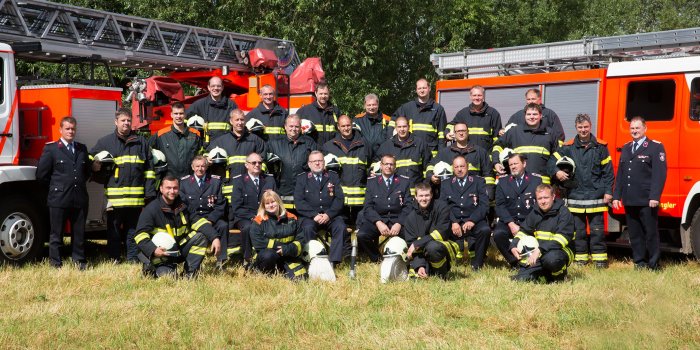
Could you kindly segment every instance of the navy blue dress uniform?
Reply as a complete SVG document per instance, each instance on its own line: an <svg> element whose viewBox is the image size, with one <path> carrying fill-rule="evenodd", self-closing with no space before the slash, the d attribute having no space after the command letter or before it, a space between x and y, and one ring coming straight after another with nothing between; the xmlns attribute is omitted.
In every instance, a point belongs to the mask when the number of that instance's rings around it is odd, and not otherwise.
<svg viewBox="0 0 700 350"><path fill-rule="evenodd" d="M349 237L346 232L346 225L342 214L345 198L339 177L335 172L325 171L318 175L311 172L306 172L297 176L297 180L294 197L296 210L301 219L301 224L305 234L305 238L307 242L313 239L324 239L318 233L322 229L330 232L331 238L329 256L329 261L333 263L340 263L344 253L349 247ZM330 222L324 225L317 224L313 219L316 215L326 213L330 217Z"/></svg>
<svg viewBox="0 0 700 350"><path fill-rule="evenodd" d="M526 235L534 236L538 242L541 256L533 266L525 266L526 258L521 259L521 268L513 279L527 281L538 281L543 278L547 282L561 281L566 277L567 269L573 259L572 247L574 238L574 230L573 217L561 199L555 199L551 207L547 212L543 212L538 206L528 214L519 231L513 239L510 246L511 249L517 247L519 240Z"/></svg>
<svg viewBox="0 0 700 350"><path fill-rule="evenodd" d="M47 207L49 207L50 221L49 257L51 266L59 267L62 265L60 253L60 247L63 241L63 231L65 220L69 220L72 232L72 260L84 267L86 260L84 246L84 231L89 199L86 183L90 175L91 165L86 147L83 143L74 142L66 145L61 138L59 141L51 142L45 145L36 170L36 178L48 187Z"/></svg>
<svg viewBox="0 0 700 350"><path fill-rule="evenodd" d="M268 151L278 156L280 160L277 165L273 164L270 166L275 170L273 174L278 185L278 193L282 199L286 209L294 209L294 192L297 175L305 171L308 157L311 151L319 149L317 145L309 136L301 135L293 141L286 137L267 142Z"/></svg>
<svg viewBox="0 0 700 350"><path fill-rule="evenodd" d="M489 155L487 151L478 145L470 144L463 148L459 147L456 142L439 151L437 156L433 158L426 171L426 178L429 179L433 176L433 169L436 164L441 161L451 164L456 156L462 156L466 159L469 165L469 175L475 175L484 178L489 198L493 199L495 179L492 163Z"/></svg>
<svg viewBox="0 0 700 350"><path fill-rule="evenodd" d="M469 140L470 142L483 148L488 151L492 150L494 142L498 139L498 135L502 125L500 114L496 109L483 102L482 108L478 108L472 104L458 111L451 123L450 129L453 130L453 125L459 122L466 123L469 129Z"/></svg>
<svg viewBox="0 0 700 350"><path fill-rule="evenodd" d="M188 118L197 115L202 117L205 121L204 132L203 136L205 145L222 135L231 130L231 126L229 122L230 118L230 113L234 110L238 108L237 104L232 100L222 95L218 101L214 100L210 95L199 99L190 105L186 112Z"/></svg>
<svg viewBox="0 0 700 350"><path fill-rule="evenodd" d="M525 172L518 178L511 175L499 178L496 188L495 200L496 200L495 212L498 219L495 225L493 233L494 243L506 260L512 266L516 266L518 261L513 255L510 250L510 240L514 237L508 225L511 221L521 227L527 216L537 204L536 199L536 189L542 182L540 177Z"/></svg>
<svg viewBox="0 0 700 350"><path fill-rule="evenodd" d="M352 207L362 206L364 200L370 155L370 151L363 138L359 133L353 131L353 136L351 140L346 140L338 135L323 145L322 150L324 154L334 154L341 165L340 174L340 181L345 199L345 206Z"/></svg>
<svg viewBox="0 0 700 350"><path fill-rule="evenodd" d="M212 236L206 236L203 232L191 231L188 217L188 209L180 197L176 197L175 201L169 206L161 196L156 200L150 202L144 209L138 219L135 240L139 250L138 258L143 264L143 271L145 276L159 277L170 274L175 274L177 270L177 263L185 262L184 271L186 276L193 277L197 272L205 256L208 244L216 237ZM157 247L151 240L159 232L167 233L175 239L176 245L169 251L179 250L181 256L156 258L153 254Z"/></svg>
<svg viewBox="0 0 700 350"><path fill-rule="evenodd" d="M193 175L189 175L180 179L180 190L179 194L188 209L188 216L192 230L202 232L208 237L219 237L221 243L222 251L218 259L220 261L226 260L227 256L225 250L226 245L228 241L228 222L225 215L226 201L221 191L222 186L222 182L220 177L216 175L207 175L200 179Z"/></svg>
<svg viewBox="0 0 700 350"><path fill-rule="evenodd" d="M559 141L551 129L545 126L541 121L537 128L533 129L526 125L518 125L509 129L506 133L501 136L493 147L492 160L496 164L498 161L500 152L505 148L512 148L514 153L521 154L527 158L527 163L526 168L528 172L540 175L544 184L550 184L549 167L550 158L553 158L553 153L559 148Z"/></svg>
<svg viewBox="0 0 700 350"><path fill-rule="evenodd" d="M277 103L271 108L269 110L261 101L258 106L246 115L246 121L247 121L253 118L260 120L265 127L265 128L261 136L264 140L269 141L286 138L286 132L285 134L284 124L288 114L287 110L282 107Z"/></svg>
<svg viewBox="0 0 700 350"><path fill-rule="evenodd" d="M251 240L256 253L253 267L266 273L282 272L287 277L293 280L305 278L307 273L306 267L301 257L305 240L304 233L297 217L291 213L286 212L279 217L268 214L255 217L250 229ZM278 249L282 250L281 254L277 253Z"/></svg>
<svg viewBox="0 0 700 350"><path fill-rule="evenodd" d="M453 236L450 229L450 209L444 201L434 200L427 209L421 209L417 201L412 203L403 228L405 239L409 247L414 244L415 250L410 265L409 276L416 276L416 271L422 266L429 275L437 275L445 279L451 267L462 255L458 244L452 240Z"/></svg>
<svg viewBox="0 0 700 350"><path fill-rule="evenodd" d="M152 148L162 151L165 156L167 163L167 175L171 175L177 178L181 178L192 173L191 165L192 159L202 150L202 141L199 131L193 128L185 128L184 132L181 132L171 125L158 131L151 139Z"/></svg>
<svg viewBox="0 0 700 350"><path fill-rule="evenodd" d="M487 216L489 208L489 201L484 178L468 175L461 179L454 176L449 180L441 182L440 193L440 199L447 203L449 210L451 223L457 223L461 226L468 221L474 222L474 227L468 232L464 232L462 236L453 238L463 248L465 238L468 245L469 253L471 260L470 264L474 270L478 270L483 266L485 259L490 237L490 228L487 220Z"/></svg>
<svg viewBox="0 0 700 350"><path fill-rule="evenodd" d="M566 205L574 217L576 235L575 246L575 262L580 263L587 263L589 258L600 267L607 266L608 257L604 231L604 217L608 210L608 204L604 202L604 195L612 195L614 177L611 159L606 142L598 139L591 135L590 141L583 144L578 136L568 141L554 154L554 158L558 160L565 156L572 158L576 167L572 181L566 181L573 185L566 192ZM557 169L552 160L550 173L554 182L559 183L555 176ZM587 222L590 228L590 236L586 232Z"/></svg>
<svg viewBox="0 0 700 350"><path fill-rule="evenodd" d="M152 199L156 197L155 178L155 173L153 169L151 152L146 140L141 136L134 132L124 138L120 137L116 131L99 139L94 147L90 150L91 158L102 151L110 152L114 160L114 168L113 172L105 184L105 191L108 202L107 206L113 209L107 212L107 226L108 254L111 259L119 260L121 253L121 245L125 237L126 243L127 260L136 262L138 250L134 243L134 236L139 214L144 206L147 199Z"/></svg>
<svg viewBox="0 0 700 350"><path fill-rule="evenodd" d="M243 248L243 256L246 260L252 257L250 241L250 226L257 213L260 203L260 199L263 193L268 190L276 191L277 188L272 175L260 174L257 185L254 179L248 173L235 176L232 180L232 185L233 189L231 206L229 213L229 227L241 230L240 236L236 235L231 235L228 240L226 251L227 256L240 253Z"/></svg>
<svg viewBox="0 0 700 350"><path fill-rule="evenodd" d="M633 142L629 142L623 146L612 200L621 200L625 210L625 215L628 227L634 262L637 267L646 267L654 269L659 267L658 262L660 254L658 227L658 213L659 207L649 207L649 200L655 200L659 201L665 184L667 172L666 155L664 147L660 142L646 138L637 146L636 152L632 152Z"/></svg>
<svg viewBox="0 0 700 350"><path fill-rule="evenodd" d="M380 256L379 251L379 241L380 233L375 224L380 221L387 225L390 229L396 222L404 226L406 217L410 211L413 198L410 190L411 186L409 177L401 175L392 175L392 177L385 179L383 175L379 175L368 178L367 183L367 190L365 194L364 207L358 216L357 225L359 229L357 236L358 248L369 256L372 261L378 261Z"/></svg>
<svg viewBox="0 0 700 350"><path fill-rule="evenodd" d="M312 104L305 105L298 109L296 114L307 120L311 121L315 125L315 130L307 134L309 136L319 145L323 145L327 142L335 137L337 120L341 113L338 107L333 105L329 100L326 107L322 108L315 100Z"/></svg>
<svg viewBox="0 0 700 350"><path fill-rule="evenodd" d="M356 115L353 121L354 126L359 130L370 150L370 161L373 162L380 160L381 155L378 152L380 146L387 138L387 128L391 118L391 117L378 111L377 114L373 116L366 113Z"/></svg>
<svg viewBox="0 0 700 350"><path fill-rule="evenodd" d="M541 122L546 126L553 130L553 132L562 143L565 139L565 134L560 119L556 113L552 110L548 108L543 105L539 105L542 107L542 117ZM513 124L518 125L526 125L525 116L525 109L520 109L511 116L506 124L506 126Z"/></svg>
<svg viewBox="0 0 700 350"><path fill-rule="evenodd" d="M382 143L378 151L380 159L383 155L390 154L395 155L396 163L396 174L405 176L409 178L411 189L417 182L423 182L425 178L425 171L428 167L432 158L431 148L421 139L416 137L413 133L409 133L407 139L403 141L399 141L398 134ZM413 189L413 193L416 191Z"/></svg>
<svg viewBox="0 0 700 350"><path fill-rule="evenodd" d="M246 172L245 164L247 156L254 152L264 157L267 149L265 143L261 138L245 129L239 137L232 132L226 133L218 137L211 142L207 148L207 153L216 147L220 147L226 151L227 155L227 168L222 192L227 199L229 204L231 204L232 181L232 177L242 174Z"/></svg>
<svg viewBox="0 0 700 350"><path fill-rule="evenodd" d="M438 150L444 146L444 132L447 127L447 121L444 108L438 103L431 98L425 103L420 103L417 99L405 103L398 108L392 115L392 119L387 129L387 135L392 135L396 124L395 121L400 116L406 117L409 121L409 131L419 138L426 142L433 156L437 155Z"/></svg>

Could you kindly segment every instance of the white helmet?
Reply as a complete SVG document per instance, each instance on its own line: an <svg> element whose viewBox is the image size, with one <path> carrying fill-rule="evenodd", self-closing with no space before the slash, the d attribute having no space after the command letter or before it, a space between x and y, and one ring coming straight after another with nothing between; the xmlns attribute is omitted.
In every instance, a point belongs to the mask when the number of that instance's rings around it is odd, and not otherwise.
<svg viewBox="0 0 700 350"><path fill-rule="evenodd" d="M320 241L316 240L310 240L304 247L302 254L302 259L307 262L309 262L320 255L323 256L328 255L325 247Z"/></svg>
<svg viewBox="0 0 700 350"><path fill-rule="evenodd" d="M259 120L255 118L251 118L245 124L247 129L251 132L263 132L265 128L264 124Z"/></svg>
<svg viewBox="0 0 700 350"><path fill-rule="evenodd" d="M175 246L176 242L174 238L169 234L165 232L160 231L155 234L151 239L152 243L156 245L156 247L160 247L166 250L170 250L171 249Z"/></svg>
<svg viewBox="0 0 700 350"><path fill-rule="evenodd" d="M539 247L539 244L537 240L534 236L527 235L521 238L520 238L517 245L517 249L520 255L520 263L527 266L527 260L530 255L535 249Z"/></svg>
<svg viewBox="0 0 700 350"><path fill-rule="evenodd" d="M355 122L353 122L352 125L352 129L353 129L359 132L362 132L362 130L360 126Z"/></svg>
<svg viewBox="0 0 700 350"><path fill-rule="evenodd" d="M326 168L326 169L333 170L338 170L341 168L341 164L339 161L338 157L331 153L328 153L328 154L324 156L324 160Z"/></svg>
<svg viewBox="0 0 700 350"><path fill-rule="evenodd" d="M152 160L155 172L161 172L167 169L167 161L165 156L163 152L157 149L152 149L151 154L152 152Z"/></svg>
<svg viewBox="0 0 700 350"><path fill-rule="evenodd" d="M371 165L371 174L378 175L376 176L381 175L381 161L377 161Z"/></svg>
<svg viewBox="0 0 700 350"><path fill-rule="evenodd" d="M268 152L266 156L266 162L269 163L273 163L280 162L281 160L278 155Z"/></svg>
<svg viewBox="0 0 700 350"><path fill-rule="evenodd" d="M302 119L301 122L301 130L303 134L308 134L315 130L315 126L314 123L307 119Z"/></svg>
<svg viewBox="0 0 700 350"><path fill-rule="evenodd" d="M453 169L452 165L448 164L447 162L441 161L435 165L433 170L433 174L444 180L448 178L453 175Z"/></svg>
<svg viewBox="0 0 700 350"><path fill-rule="evenodd" d="M576 167L575 163L573 159L567 156L563 156L565 157L560 158L556 163L557 168L562 171L566 173L571 177L575 172Z"/></svg>
<svg viewBox="0 0 700 350"><path fill-rule="evenodd" d="M213 164L226 164L228 156L226 151L222 148L220 147L216 147L209 151L208 156Z"/></svg>
<svg viewBox="0 0 700 350"><path fill-rule="evenodd" d="M96 154L94 158L95 159L101 162L106 163L110 163L114 161L113 157L108 151L104 150Z"/></svg>
<svg viewBox="0 0 700 350"><path fill-rule="evenodd" d="M511 123L507 125L506 125L504 129L504 133L509 132L507 131L514 127L518 126L517 125L516 123Z"/></svg>
<svg viewBox="0 0 700 350"><path fill-rule="evenodd" d="M395 236L388 239L384 245L383 251L382 251L385 258L391 256L400 256L403 261L407 261L408 246L405 240L399 237Z"/></svg>
<svg viewBox="0 0 700 350"><path fill-rule="evenodd" d="M205 124L204 118L198 115L193 115L188 118L186 122L187 126L193 128L197 130L202 130Z"/></svg>
<svg viewBox="0 0 700 350"><path fill-rule="evenodd" d="M503 166L508 174L509 173L510 173L508 162L511 156L515 154L513 150L510 148L504 148L499 154L499 161Z"/></svg>
<svg viewBox="0 0 700 350"><path fill-rule="evenodd" d="M393 281L406 281L408 278L408 263L402 259L399 255L391 255L384 258L380 267L380 279L381 283L385 283Z"/></svg>

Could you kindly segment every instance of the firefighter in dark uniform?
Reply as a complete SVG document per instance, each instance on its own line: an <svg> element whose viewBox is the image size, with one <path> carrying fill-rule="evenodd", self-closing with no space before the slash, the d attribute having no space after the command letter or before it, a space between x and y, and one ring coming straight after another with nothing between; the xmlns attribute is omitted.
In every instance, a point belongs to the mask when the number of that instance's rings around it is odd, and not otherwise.
<svg viewBox="0 0 700 350"><path fill-rule="evenodd" d="M411 209L406 218L404 229L405 240L408 246L407 256L410 260L409 277L426 278L430 275L437 275L445 280L452 265L457 263L457 259L461 258L461 253L457 243L453 241L450 231L450 210L445 202L433 199L431 186L426 183L419 183L415 186L416 194Z"/></svg>
<svg viewBox="0 0 700 350"><path fill-rule="evenodd" d="M337 157L341 167L339 175L343 193L345 197L345 204L350 222L354 222L359 208L363 205L368 172L369 156L369 149L361 135L353 130L351 119L346 115L341 115L338 119L338 128L339 132L337 136L323 145L322 150L325 154L332 154Z"/></svg>
<svg viewBox="0 0 700 350"><path fill-rule="evenodd" d="M231 130L231 126L229 122L230 113L238 107L235 102L223 95L224 90L222 78L216 77L212 77L208 83L209 96L204 96L190 105L187 111L187 117L199 116L203 118L205 122L204 129L204 144L207 145L219 136Z"/></svg>
<svg viewBox="0 0 700 350"><path fill-rule="evenodd" d="M334 138L336 131L336 124L341 113L338 107L333 104L330 100L330 89L327 83L321 82L316 84L315 91L315 101L308 105L303 106L297 110L297 114L303 119L311 121L314 125L314 130L303 130L303 132L312 138L319 146Z"/></svg>
<svg viewBox="0 0 700 350"><path fill-rule="evenodd" d="M364 103L364 113L356 115L353 121L353 127L360 131L365 140L365 142L370 148L370 157L372 163L380 160L381 156L378 152L379 147L387 138L387 128L390 121L391 117L380 112L379 107L379 100L376 94L371 93L365 96Z"/></svg>
<svg viewBox="0 0 700 350"><path fill-rule="evenodd" d="M301 256L305 242L304 233L297 217L284 209L281 199L274 191L268 191L262 194L261 203L250 230L252 244L256 252L256 256L253 267L266 273L283 272L287 278L294 280L306 278L307 271Z"/></svg>
<svg viewBox="0 0 700 350"><path fill-rule="evenodd" d="M379 149L379 154L383 156L389 154L394 155L396 159L396 174L409 177L409 187L415 192L414 184L424 181L425 172L432 158L432 153L426 142L409 132L409 123L406 117L401 116L395 119L395 125L396 135L384 142Z"/></svg>
<svg viewBox="0 0 700 350"><path fill-rule="evenodd" d="M63 240L63 230L66 219L70 222L71 231L72 259L78 268L82 270L86 268L86 260L84 246L84 231L89 201L86 183L90 175L90 165L89 156L85 145L74 140L77 124L76 119L69 116L62 119L60 123L60 132L61 136L58 141L50 142L45 145L36 170L36 178L48 187L47 205L49 209L50 225L49 252L49 261L52 266L58 268L62 266L60 250Z"/></svg>
<svg viewBox="0 0 700 350"><path fill-rule="evenodd" d="M309 136L301 135L301 122L300 117L296 114L292 114L285 120L285 127L286 137L269 141L267 144L269 154L276 156L276 162L268 161L270 167L278 185L278 193L283 201L285 209L294 209L294 191L297 175L305 171L306 165L310 152L318 148L316 143Z"/></svg>
<svg viewBox="0 0 700 350"><path fill-rule="evenodd" d="M416 87L417 99L403 104L393 113L391 121L387 130L387 135L393 135L394 131L396 118L400 116L406 117L409 121L409 131L422 140L427 144L432 156L437 155L438 150L442 148L445 144L444 135L447 125L446 115L443 107L430 97L430 83L425 79L421 78L416 83Z"/></svg>
<svg viewBox="0 0 700 350"><path fill-rule="evenodd" d="M549 169L556 183L571 187L566 192L566 204L569 211L573 214L576 234L574 259L577 264L585 265L591 259L597 268L606 268L608 264L607 250L604 231L604 217L608 210L608 206L612 199L612 190L614 178L610 155L605 141L596 138L591 132L592 123L589 114L578 114L575 121L577 136L565 143L554 155L557 160L563 157L569 157L574 161L575 167L573 177L558 168ZM587 222L590 229L590 236L586 232Z"/></svg>
<svg viewBox="0 0 700 350"><path fill-rule="evenodd" d="M188 216L192 230L202 232L208 237L216 237L220 238L222 248L227 246L226 245L228 236L228 223L225 213L226 201L221 192L222 182L220 176L207 174L208 162L204 156L199 155L194 158L191 165L194 174L183 177L180 181L180 196L187 207L189 212ZM223 250L218 259L218 265L221 266L227 257Z"/></svg>
<svg viewBox="0 0 700 350"><path fill-rule="evenodd" d="M465 239L468 244L469 254L471 259L470 266L476 271L483 267L490 238L490 229L487 219L489 207L489 201L484 179L480 177L468 175L468 163L464 157L458 156L452 162L454 176L450 179L441 183L440 192L440 199L447 203L450 213L451 231L459 245L463 248Z"/></svg>
<svg viewBox="0 0 700 350"><path fill-rule="evenodd" d="M526 124L512 127L502 136L498 140L493 148L492 159L499 174L503 176L506 172L504 166L498 162L500 153L505 148L511 148L515 153L523 155L527 158L527 168L528 172L541 175L543 184L550 184L548 164L554 153L559 148L559 142L555 134L541 122L541 106L537 104L529 104L526 108Z"/></svg>
<svg viewBox="0 0 700 350"><path fill-rule="evenodd" d="M469 175L482 177L485 181L487 191L491 200L493 199L495 180L492 163L489 155L487 151L479 146L468 142L469 138L469 129L466 123L459 122L453 125L454 141L450 146L439 151L437 157L433 158L426 172L426 178L429 178L432 183L436 185L440 185L440 177L433 175L433 167L440 161L451 164L454 158L458 156L464 157L467 161L469 165Z"/></svg>
<svg viewBox="0 0 700 350"><path fill-rule="evenodd" d="M542 183L540 176L535 176L525 171L526 165L526 160L522 155L516 154L512 154L508 159L508 163L510 170L510 175L500 177L496 186L495 201L496 199L495 213L498 220L494 226L493 235L494 243L509 265L514 268L518 266L518 259L511 253L510 244L510 240L520 231L520 227L529 213L536 205L535 189Z"/></svg>
<svg viewBox="0 0 700 350"><path fill-rule="evenodd" d="M658 218L659 203L666 179L667 170L666 155L664 147L660 142L646 138L646 121L641 117L633 117L630 122L630 132L633 140L625 144L622 149L613 196L613 207L616 209L624 206L635 267L640 268L659 269L660 245L659 247Z"/></svg>
<svg viewBox="0 0 700 350"><path fill-rule="evenodd" d="M455 136L452 130L455 123L462 122L466 123L469 127L470 142L483 148L488 151L492 150L494 142L498 139L498 134L502 126L500 114L496 109L488 105L485 101L485 89L480 86L475 86L470 89L470 94L471 104L459 111L451 122L446 138L450 141L454 140Z"/></svg>
<svg viewBox="0 0 700 350"><path fill-rule="evenodd" d="M105 182L105 191L108 203L107 222L107 249L110 258L116 262L120 262L122 250L122 242L126 241L126 255L127 261L136 262L138 250L134 243L135 230L139 214L146 202L156 197L155 186L155 173L152 168L151 154L146 139L131 130L132 115L130 109L122 108L115 113L116 131L99 139L90 152L93 162L93 171L99 172L103 164L93 157L103 151L108 152L113 157L114 169Z"/></svg>
<svg viewBox="0 0 700 350"><path fill-rule="evenodd" d="M262 172L262 157L256 153L252 153L247 156L245 164L247 173L235 176L232 180L233 191L232 195L231 208L229 212L229 227L241 230L239 235L230 235L226 247L226 255L240 254L241 246L243 249L243 258L248 262L252 257L250 242L250 226L254 217L256 216L262 194L269 190L276 191L276 185L272 175L267 175Z"/></svg>
<svg viewBox="0 0 700 350"><path fill-rule="evenodd" d="M191 168L192 160L200 151L202 147L202 142L199 131L193 128L188 128L185 123L185 106L180 102L176 102L171 105L171 116L174 123L170 126L159 130L155 136L150 139L153 148L161 151L165 155L168 165L166 174L179 178L183 177L192 173Z"/></svg>
<svg viewBox="0 0 700 350"><path fill-rule="evenodd" d="M383 237L382 241L393 236L401 235L402 226L411 207L413 197L410 190L411 185L408 177L396 174L396 158L390 154L385 154L381 159L381 174L368 178L363 209L358 217L357 224L359 230L357 236L358 248L369 256L371 261L377 262L380 256L379 252L380 236Z"/></svg>
<svg viewBox="0 0 700 350"><path fill-rule="evenodd" d="M280 106L276 100L276 91L271 85L264 85L260 90L260 96L262 100L256 108L249 112L246 116L246 121L254 118L260 121L265 126L263 134L261 136L264 140L269 141L280 139L284 139L285 132L284 128L284 124L288 114L287 110Z"/></svg>
<svg viewBox="0 0 700 350"><path fill-rule="evenodd" d="M571 249L574 238L574 229L573 218L561 199L555 199L554 189L550 185L542 184L536 188L536 195L537 207L529 213L511 243L511 252L520 262L520 269L512 279L522 281L538 281L553 282L565 280L568 267L574 258ZM518 242L527 235L534 236L538 243L538 247L531 251L529 256L521 256L518 250Z"/></svg>
<svg viewBox="0 0 700 350"><path fill-rule="evenodd" d="M542 109L542 123L546 126L553 130L553 132L562 143L565 139L565 134L560 120L556 112L546 107L542 104L541 93L539 89L528 89L525 94L526 100L526 105L533 103L540 105ZM520 109L511 116L506 124L506 128L512 127L512 125L525 125L525 109ZM505 129L501 129L499 136L505 133Z"/></svg>
<svg viewBox="0 0 700 350"><path fill-rule="evenodd" d="M330 230L331 239L329 253L329 261L334 264L341 263L344 252L350 248L345 244L349 239L346 232L346 225L342 215L345 199L338 175L334 172L325 171L324 155L319 151L314 151L309 154L308 164L310 171L298 175L294 194L295 208L301 219L301 223L305 234L306 242L317 238L323 240L318 234L320 229Z"/></svg>
<svg viewBox="0 0 700 350"><path fill-rule="evenodd" d="M245 126L245 117L244 112L239 109L236 109L231 112L230 122L232 126L231 132L226 133L220 136L210 143L207 148L207 152L219 147L225 150L227 154L227 168L225 178L225 183L222 192L230 204L232 188L231 185L231 179L235 176L242 174L246 171L245 162L248 155L254 152L261 155L266 155L266 146L264 141L259 137L249 132Z"/></svg>
<svg viewBox="0 0 700 350"><path fill-rule="evenodd" d="M184 260L185 264L184 271L185 277L194 278L206 254L207 246L211 243L214 254L218 255L220 247L220 241L214 230L206 231L192 231L187 217L188 213L187 207L179 195L179 183L177 178L166 175L161 182L160 191L161 195L145 207L138 219L135 241L139 249L138 259L143 263L143 272L145 276L160 277L166 275L175 275L177 271L177 263ZM157 233L164 233L170 235L175 241L175 246L169 251L179 251L179 257L171 256L164 247L156 246L152 240Z"/></svg>

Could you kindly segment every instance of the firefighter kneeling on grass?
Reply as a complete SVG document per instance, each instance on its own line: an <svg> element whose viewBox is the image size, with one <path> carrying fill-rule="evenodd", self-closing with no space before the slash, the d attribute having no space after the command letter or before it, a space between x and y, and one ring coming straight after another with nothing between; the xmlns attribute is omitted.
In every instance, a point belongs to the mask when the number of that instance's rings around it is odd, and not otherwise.
<svg viewBox="0 0 700 350"><path fill-rule="evenodd" d="M160 187L161 196L147 205L140 215L136 231L135 241L140 251L138 257L143 264L143 272L145 276L160 277L166 275L177 275L177 263L185 261L184 276L191 278L195 276L205 256L207 246L211 243L214 255L218 255L220 248L220 238L215 236L205 236L204 232L190 231L190 223L187 217L187 207L179 197L179 182L177 178L169 175L163 178Z"/></svg>
<svg viewBox="0 0 700 350"><path fill-rule="evenodd" d="M515 236L510 245L511 252L520 262L520 268L517 274L513 276L513 280L526 281L541 281L549 283L564 280L567 273L567 268L573 260L573 254L570 248L573 244L574 234L573 216L565 206L561 199L555 199L554 190L550 185L542 184L536 188L536 195L537 207L530 212L520 227L520 231Z"/></svg>

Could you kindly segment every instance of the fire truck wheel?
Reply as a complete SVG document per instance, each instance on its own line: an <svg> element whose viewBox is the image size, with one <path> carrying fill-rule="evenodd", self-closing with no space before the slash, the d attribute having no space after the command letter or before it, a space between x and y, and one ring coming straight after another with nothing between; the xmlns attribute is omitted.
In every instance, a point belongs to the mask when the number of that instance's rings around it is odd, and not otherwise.
<svg viewBox="0 0 700 350"><path fill-rule="evenodd" d="M38 256L44 246L43 233L43 229L40 220L40 216L27 200L16 198L9 198L0 203L0 262L7 262L17 264L25 263L34 259Z"/></svg>
<svg viewBox="0 0 700 350"><path fill-rule="evenodd" d="M690 236L691 246L694 255L697 260L700 260L700 208L695 213L692 219L690 230Z"/></svg>

